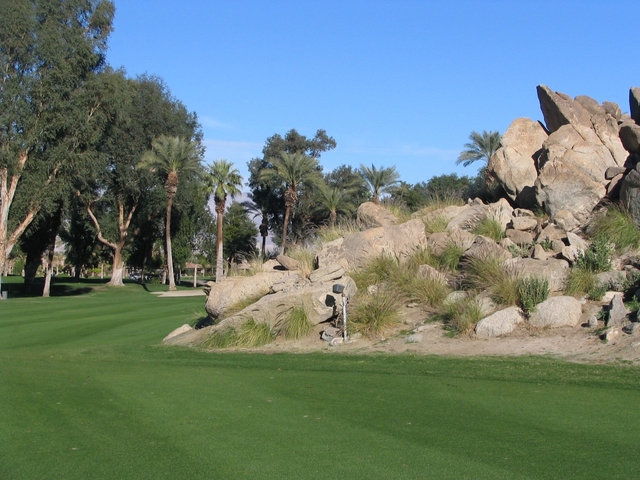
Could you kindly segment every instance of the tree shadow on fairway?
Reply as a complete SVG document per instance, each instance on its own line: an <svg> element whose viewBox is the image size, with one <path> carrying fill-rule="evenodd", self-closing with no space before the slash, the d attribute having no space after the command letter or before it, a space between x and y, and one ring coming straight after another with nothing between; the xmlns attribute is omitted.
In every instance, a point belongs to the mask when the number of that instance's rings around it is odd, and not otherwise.
<svg viewBox="0 0 640 480"><path fill-rule="evenodd" d="M110 279L82 279L78 281L72 278L64 277L52 278L50 293L50 297L75 296L86 295L105 285ZM21 277L15 277L9 281L3 281L2 290L7 292L8 298L34 298L42 296L44 285L44 278L36 278L29 292L24 292L24 284Z"/></svg>

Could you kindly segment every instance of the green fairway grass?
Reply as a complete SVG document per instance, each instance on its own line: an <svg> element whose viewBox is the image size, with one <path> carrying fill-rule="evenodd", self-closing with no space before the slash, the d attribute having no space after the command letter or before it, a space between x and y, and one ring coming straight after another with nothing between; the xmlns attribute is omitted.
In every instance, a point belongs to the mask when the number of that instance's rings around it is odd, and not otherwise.
<svg viewBox="0 0 640 480"><path fill-rule="evenodd" d="M640 369L630 366L573 364L546 358L446 358L405 355L345 355L338 352L300 355L208 352L161 346L161 339L204 304L204 297L158 298L136 283L113 289L99 282L67 283L58 279L53 298L19 297L15 284L11 284L9 301L0 301L0 479L429 479L628 479L640 477L640 461L634 451L640 439L640 423L637 412L640 396Z"/></svg>

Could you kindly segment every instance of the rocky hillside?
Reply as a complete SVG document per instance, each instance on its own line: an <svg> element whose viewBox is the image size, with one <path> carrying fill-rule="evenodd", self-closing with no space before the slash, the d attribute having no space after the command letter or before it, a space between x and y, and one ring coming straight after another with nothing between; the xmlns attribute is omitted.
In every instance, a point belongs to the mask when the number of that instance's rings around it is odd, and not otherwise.
<svg viewBox="0 0 640 480"><path fill-rule="evenodd" d="M358 329L372 337L390 336L410 344L429 343L423 332L438 325L468 342L495 337L528 339L522 332L590 332L588 338L611 345L620 340L635 346L635 335L640 336L636 315L631 313L640 276L640 258L636 253L640 241L635 224L640 224L640 205L638 201L640 146L640 89L630 89L630 116L610 101L601 105L585 95L574 99L541 85L537 89L545 124L522 118L515 120L504 134L501 146L488 163L498 201L487 205L478 199L459 205L424 209L403 223L381 207L367 202L358 209L358 220L363 230L327 243L317 250L314 269L307 273L294 259L284 256L264 264L262 272L252 276L230 278L208 285L206 308L215 325L197 331L186 327L164 339L167 344L202 346L222 345L220 338L239 338L256 325L264 326L268 343L291 327L292 311L301 312L308 326L308 344L326 345L323 339L338 345L342 340L340 315L345 301L351 300L357 310L349 341L358 339ZM358 324L374 314L375 299L391 298L400 311L399 320L378 330ZM381 258L392 258L403 284L388 275L378 282L362 280L371 263ZM602 219L624 219L627 211L632 240L628 246L617 240L620 229Z"/></svg>

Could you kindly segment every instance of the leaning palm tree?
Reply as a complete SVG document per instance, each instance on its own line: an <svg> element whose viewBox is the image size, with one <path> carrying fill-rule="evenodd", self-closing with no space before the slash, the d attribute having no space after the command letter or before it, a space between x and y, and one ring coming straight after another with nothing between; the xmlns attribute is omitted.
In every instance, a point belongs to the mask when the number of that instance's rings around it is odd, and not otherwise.
<svg viewBox="0 0 640 480"><path fill-rule="evenodd" d="M165 228L165 236L169 282L169 290L176 290L173 266L173 261L171 243L171 212L174 199L176 195L180 175L199 170L201 160L196 143L183 138L163 135L152 141L152 149L144 153L139 166L156 171L166 177L164 186L167 196L167 204Z"/></svg>
<svg viewBox="0 0 640 480"><path fill-rule="evenodd" d="M232 198L241 192L239 188L242 184L242 178L238 170L234 168L232 163L223 159L212 162L208 174L208 191L214 195L215 209L217 216L217 232L216 236L217 244L216 273L216 282L222 281L223 276L223 216L226 205L226 201L228 197Z"/></svg>
<svg viewBox="0 0 640 480"><path fill-rule="evenodd" d="M495 131L488 132L484 131L480 134L474 130L469 136L470 142L464 145L465 149L459 156L456 162L458 164L462 163L465 167L478 160L484 160L487 164L491 157L500 146L501 136L499 132Z"/></svg>
<svg viewBox="0 0 640 480"><path fill-rule="evenodd" d="M388 192L395 185L399 182L399 175L395 168L396 167L382 167L378 169L372 164L371 169L362 164L360 166L360 172L368 184L371 194L371 199L373 203L379 203L381 195Z"/></svg>
<svg viewBox="0 0 640 480"><path fill-rule="evenodd" d="M345 189L340 189L337 187L330 187L324 184L318 191L316 199L317 204L316 209L325 212L329 212L329 225L332 229L336 223L338 213L349 214L353 213L355 210L355 206L352 201L353 194L353 190Z"/></svg>
<svg viewBox="0 0 640 480"><path fill-rule="evenodd" d="M293 153L281 152L278 158L269 159L271 166L266 168L261 171L260 176L263 181L270 181L275 180L285 187L284 195L285 205L285 212L284 217L281 249L281 253L285 253L288 225L292 210L298 200L299 194L299 190L303 184L310 186L319 186L322 182L322 177L319 171L319 165L316 159L301 153Z"/></svg>

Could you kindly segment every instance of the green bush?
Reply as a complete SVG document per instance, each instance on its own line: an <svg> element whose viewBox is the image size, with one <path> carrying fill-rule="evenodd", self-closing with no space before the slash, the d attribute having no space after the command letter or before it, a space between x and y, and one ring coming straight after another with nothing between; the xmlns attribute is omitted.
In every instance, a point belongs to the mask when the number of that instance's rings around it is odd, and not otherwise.
<svg viewBox="0 0 640 480"><path fill-rule="evenodd" d="M575 264L575 268L585 270L594 273L598 273L608 271L612 269L611 260L611 256L613 252L613 246L604 238L600 237L595 239L585 252L579 252Z"/></svg>
<svg viewBox="0 0 640 480"><path fill-rule="evenodd" d="M518 304L523 311L528 315L534 312L536 306L544 301L548 298L550 292L548 279L544 278L539 278L535 276L529 276L531 277L519 278L517 282L517 290Z"/></svg>
<svg viewBox="0 0 640 480"><path fill-rule="evenodd" d="M313 330L313 324L309 321L308 316L303 306L300 306L293 309L289 315L278 327L278 333L289 339L298 339L308 335Z"/></svg>
<svg viewBox="0 0 640 480"><path fill-rule="evenodd" d="M591 236L594 240L599 240L613 243L618 252L624 251L630 249L636 249L640 248L640 231L636 226L630 213L627 209L619 206L613 206L607 210L605 214L597 216L594 220Z"/></svg>
<svg viewBox="0 0 640 480"><path fill-rule="evenodd" d="M384 334L401 321L400 314L400 305L397 295L391 291L382 291L375 295L364 295L358 298L349 317L349 321L355 331L359 332L368 337L375 337Z"/></svg>
<svg viewBox="0 0 640 480"><path fill-rule="evenodd" d="M492 239L497 242L498 242L505 237L505 230L503 226L497 219L490 217L485 217L474 227L473 233L477 235L481 235Z"/></svg>

